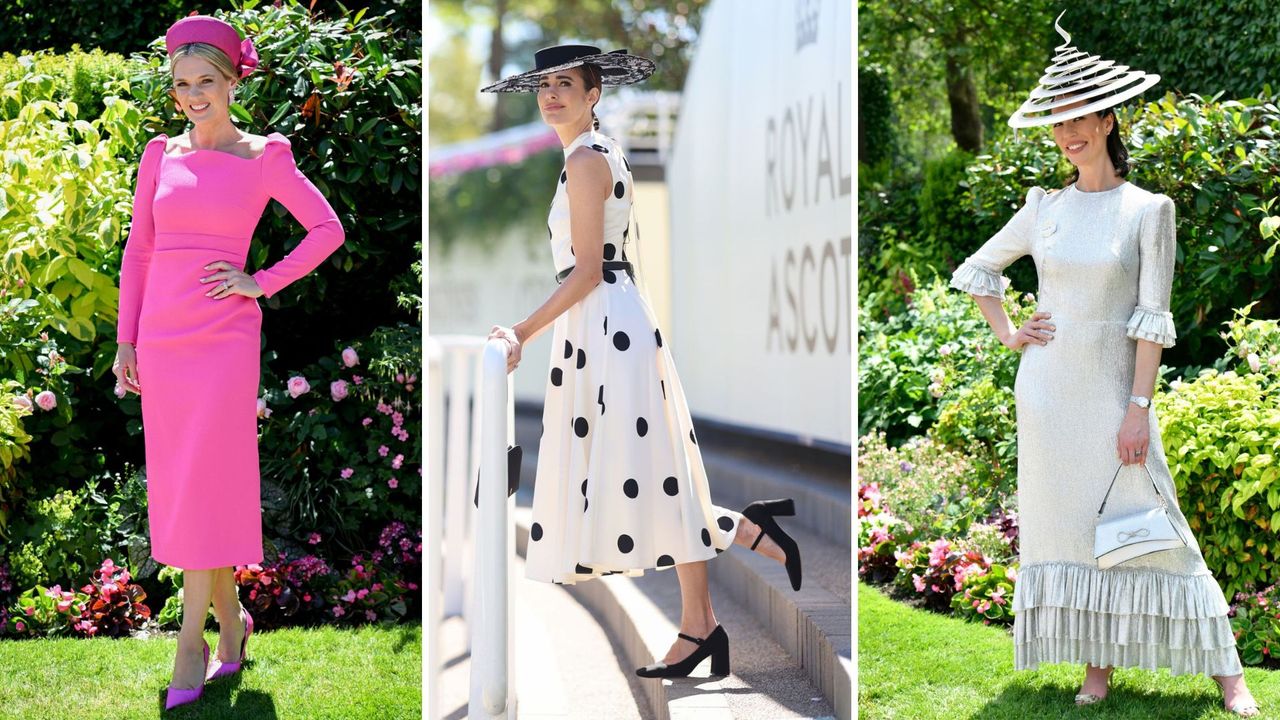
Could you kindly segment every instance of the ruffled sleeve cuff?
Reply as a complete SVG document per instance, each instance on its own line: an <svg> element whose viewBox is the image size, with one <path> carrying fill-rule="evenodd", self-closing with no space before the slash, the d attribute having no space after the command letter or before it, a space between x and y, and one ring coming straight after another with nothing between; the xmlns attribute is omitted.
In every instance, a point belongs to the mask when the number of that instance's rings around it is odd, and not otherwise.
<svg viewBox="0 0 1280 720"><path fill-rule="evenodd" d="M1159 311L1137 305L1127 325L1127 334L1129 338L1145 340L1157 343L1166 348L1174 346L1176 339L1176 333L1171 312L1165 311Z"/></svg>
<svg viewBox="0 0 1280 720"><path fill-rule="evenodd" d="M987 268L966 260L951 274L950 287L972 294L1002 298L1010 281L1002 275Z"/></svg>

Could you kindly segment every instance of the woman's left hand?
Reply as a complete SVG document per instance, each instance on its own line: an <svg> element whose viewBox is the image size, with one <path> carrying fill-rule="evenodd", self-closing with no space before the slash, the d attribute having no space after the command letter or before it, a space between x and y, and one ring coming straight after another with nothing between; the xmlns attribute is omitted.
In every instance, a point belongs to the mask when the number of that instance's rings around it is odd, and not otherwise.
<svg viewBox="0 0 1280 720"><path fill-rule="evenodd" d="M1119 457L1121 464L1144 464L1147 458L1150 437L1149 428L1148 411L1131 403L1122 423L1118 436L1117 447Z"/></svg>
<svg viewBox="0 0 1280 720"><path fill-rule="evenodd" d="M261 297L264 293L252 276L245 273L226 261L219 260L206 265L203 269L219 271L200 279L202 283L218 282L205 295L219 300L233 294L238 294L250 298Z"/></svg>

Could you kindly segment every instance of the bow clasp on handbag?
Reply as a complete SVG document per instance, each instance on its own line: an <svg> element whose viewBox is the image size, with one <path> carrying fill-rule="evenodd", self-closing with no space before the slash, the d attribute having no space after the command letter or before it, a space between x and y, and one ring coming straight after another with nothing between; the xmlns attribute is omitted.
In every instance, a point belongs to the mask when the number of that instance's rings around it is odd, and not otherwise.
<svg viewBox="0 0 1280 720"><path fill-rule="evenodd" d="M1138 528L1137 530L1131 531L1126 531L1122 530L1117 533L1117 539L1121 544L1126 543L1135 538L1144 537L1148 537L1150 534L1150 530L1146 528Z"/></svg>

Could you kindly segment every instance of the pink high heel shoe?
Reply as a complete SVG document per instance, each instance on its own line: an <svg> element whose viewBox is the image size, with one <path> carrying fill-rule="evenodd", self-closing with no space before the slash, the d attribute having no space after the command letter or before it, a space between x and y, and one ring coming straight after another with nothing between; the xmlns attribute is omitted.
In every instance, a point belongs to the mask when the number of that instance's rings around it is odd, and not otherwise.
<svg viewBox="0 0 1280 720"><path fill-rule="evenodd" d="M253 629L253 622L252 617L242 606L240 610L245 626L245 631L240 650L238 661L221 663L219 667L206 679L211 680L233 674L239 671L246 658L247 648L247 641Z"/></svg>
<svg viewBox="0 0 1280 720"><path fill-rule="evenodd" d="M165 711L181 705L193 702L201 697L204 688L202 683L201 687L193 688L176 688L171 685L167 688L165 707ZM202 640L203 646L203 653L206 673L208 667L210 650L207 642Z"/></svg>

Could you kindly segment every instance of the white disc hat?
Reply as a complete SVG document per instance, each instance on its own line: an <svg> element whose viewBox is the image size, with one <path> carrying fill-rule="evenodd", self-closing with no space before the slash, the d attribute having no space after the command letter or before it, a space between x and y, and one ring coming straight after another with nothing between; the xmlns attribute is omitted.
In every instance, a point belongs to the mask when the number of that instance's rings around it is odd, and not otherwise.
<svg viewBox="0 0 1280 720"><path fill-rule="evenodd" d="M1052 124L1109 108L1138 95L1160 81L1159 75L1136 70L1079 50L1070 44L1070 35L1058 24L1065 11L1055 21L1054 27L1064 40L1064 44L1057 46L1053 64L1048 67L1029 97L1008 120L1008 125L1016 129ZM1054 109L1081 101L1087 99L1086 105L1055 113Z"/></svg>

